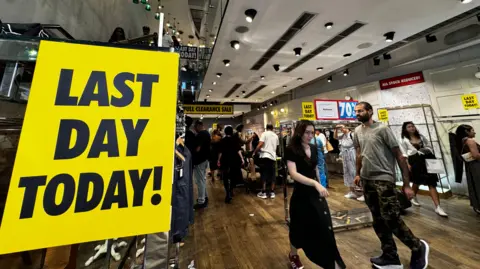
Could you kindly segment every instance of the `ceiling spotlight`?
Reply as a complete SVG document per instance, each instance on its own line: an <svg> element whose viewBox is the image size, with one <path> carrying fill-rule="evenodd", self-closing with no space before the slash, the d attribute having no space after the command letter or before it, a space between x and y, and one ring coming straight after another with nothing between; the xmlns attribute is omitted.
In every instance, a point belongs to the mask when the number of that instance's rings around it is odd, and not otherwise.
<svg viewBox="0 0 480 269"><path fill-rule="evenodd" d="M273 106L273 102L270 102L270 106ZM273 112L272 111L272 113L273 113Z"/></svg>
<svg viewBox="0 0 480 269"><path fill-rule="evenodd" d="M167 22L166 25L168 27L172 26L171 25L170 22Z"/></svg>
<svg viewBox="0 0 480 269"><path fill-rule="evenodd" d="M388 60L392 59L391 55L387 53L383 54L383 56L384 60Z"/></svg>
<svg viewBox="0 0 480 269"><path fill-rule="evenodd" d="M329 22L325 24L325 28L328 29L328 30L333 28L333 23L331 22Z"/></svg>
<svg viewBox="0 0 480 269"><path fill-rule="evenodd" d="M274 115L274 111L271 111L271 115Z"/></svg>
<svg viewBox="0 0 480 269"><path fill-rule="evenodd" d="M286 84L285 86L284 84L283 88L287 88Z"/></svg>
<svg viewBox="0 0 480 269"><path fill-rule="evenodd" d="M317 70L318 71L322 71L323 69L323 67L317 67L316 71Z"/></svg>
<svg viewBox="0 0 480 269"><path fill-rule="evenodd" d="M213 81L212 84L215 85L218 83L215 81Z"/></svg>
<svg viewBox="0 0 480 269"><path fill-rule="evenodd" d="M332 82L333 78L332 80L332 76L330 76L327 80L329 83Z"/></svg>
<svg viewBox="0 0 480 269"><path fill-rule="evenodd" d="M428 43L432 43L437 41L437 39L435 35L430 35L430 34L425 37L426 38L426 42Z"/></svg>
<svg viewBox="0 0 480 269"><path fill-rule="evenodd" d="M230 60L223 60L223 62L226 67L230 66Z"/></svg>
<svg viewBox="0 0 480 269"><path fill-rule="evenodd" d="M181 67L181 71L185 71L183 72L187 71L186 67L184 66L183 66Z"/></svg>
<svg viewBox="0 0 480 269"><path fill-rule="evenodd" d="M264 80L265 78L265 76L261 76L261 79Z"/></svg>
<svg viewBox="0 0 480 269"><path fill-rule="evenodd" d="M278 72L280 68L280 65L278 64L274 64L273 67L276 72Z"/></svg>
<svg viewBox="0 0 480 269"><path fill-rule="evenodd" d="M274 91L270 92L273 94L276 92Z"/></svg>
<svg viewBox="0 0 480 269"><path fill-rule="evenodd" d="M222 73L218 73L216 74L217 78L220 78L222 75Z"/></svg>
<svg viewBox="0 0 480 269"><path fill-rule="evenodd" d="M343 73L344 76L348 76L349 74L349 72L347 68Z"/></svg>
<svg viewBox="0 0 480 269"><path fill-rule="evenodd" d="M282 108L279 110L283 113L286 111L284 110L286 109Z"/></svg>
<svg viewBox="0 0 480 269"><path fill-rule="evenodd" d="M459 1L463 4L467 4L472 2L472 0L461 0Z"/></svg>
<svg viewBox="0 0 480 269"><path fill-rule="evenodd" d="M213 92L213 89L210 89L207 91L212 92Z"/></svg>
<svg viewBox="0 0 480 269"><path fill-rule="evenodd" d="M293 49L295 53L295 56L299 57L301 54L301 52L302 48L298 47Z"/></svg>
<svg viewBox="0 0 480 269"><path fill-rule="evenodd" d="M393 42L394 38L395 32L389 32L385 34L384 35L385 39L386 37L386 42L391 43L389 42Z"/></svg>
<svg viewBox="0 0 480 269"><path fill-rule="evenodd" d="M206 95L206 98L209 98L210 96L211 95Z"/></svg>
<svg viewBox="0 0 480 269"><path fill-rule="evenodd" d="M260 107L257 107L257 110L260 110Z"/></svg>
<svg viewBox="0 0 480 269"><path fill-rule="evenodd" d="M235 41L231 41L230 43L232 48L235 48L233 49L238 50L240 48L240 44L239 41L233 40Z"/></svg>
<svg viewBox="0 0 480 269"><path fill-rule="evenodd" d="M346 58L352 56L352 54L350 53L346 53L348 54L345 54L342 56Z"/></svg>
<svg viewBox="0 0 480 269"><path fill-rule="evenodd" d="M304 79L302 78L297 78L297 81L302 81Z"/></svg>
<svg viewBox="0 0 480 269"><path fill-rule="evenodd" d="M380 65L380 58L377 57L373 59L374 66L376 66Z"/></svg>
<svg viewBox="0 0 480 269"><path fill-rule="evenodd" d="M246 95L246 92L244 91L242 91L242 95Z"/></svg>
<svg viewBox="0 0 480 269"><path fill-rule="evenodd" d="M249 9L245 11L246 21L250 23L253 22L254 19L257 13L258 12L254 9Z"/></svg>

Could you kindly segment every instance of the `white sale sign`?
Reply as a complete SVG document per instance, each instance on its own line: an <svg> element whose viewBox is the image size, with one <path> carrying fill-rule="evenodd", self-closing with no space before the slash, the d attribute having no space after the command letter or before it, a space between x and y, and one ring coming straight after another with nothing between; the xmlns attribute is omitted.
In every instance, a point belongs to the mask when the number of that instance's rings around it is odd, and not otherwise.
<svg viewBox="0 0 480 269"><path fill-rule="evenodd" d="M338 101L328 100L315 100L315 104L316 114L317 120L338 120L339 118Z"/></svg>

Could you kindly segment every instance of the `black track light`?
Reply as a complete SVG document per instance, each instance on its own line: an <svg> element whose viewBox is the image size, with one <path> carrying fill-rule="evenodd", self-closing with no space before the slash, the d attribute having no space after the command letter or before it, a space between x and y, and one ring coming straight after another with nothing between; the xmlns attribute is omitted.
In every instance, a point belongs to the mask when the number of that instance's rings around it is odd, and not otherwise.
<svg viewBox="0 0 480 269"><path fill-rule="evenodd" d="M395 32L389 32L385 34L384 35L385 39L386 37L386 42L391 43L389 42L393 42L394 38Z"/></svg>
<svg viewBox="0 0 480 269"><path fill-rule="evenodd" d="M249 9L245 11L246 21L250 23L253 22L254 19L257 13L258 12L254 9Z"/></svg>
<svg viewBox="0 0 480 269"><path fill-rule="evenodd" d="M302 48L298 47L297 47L293 49L295 53L295 56L299 57L301 54L301 52Z"/></svg>
<svg viewBox="0 0 480 269"><path fill-rule="evenodd" d="M302 78L297 78L297 81L302 81L304 79Z"/></svg>
<svg viewBox="0 0 480 269"><path fill-rule="evenodd" d="M430 35L430 34L425 37L426 38L426 42L428 43L432 43L437 41L437 39L435 35Z"/></svg>
<svg viewBox="0 0 480 269"><path fill-rule="evenodd" d="M265 78L265 76L261 76L261 79L264 80Z"/></svg>
<svg viewBox="0 0 480 269"><path fill-rule="evenodd" d="M323 69L323 67L317 67L316 71L317 70L318 71L322 71Z"/></svg>
<svg viewBox="0 0 480 269"><path fill-rule="evenodd" d="M373 63L375 67L376 66L380 65L380 58L377 57L373 59Z"/></svg>
<svg viewBox="0 0 480 269"><path fill-rule="evenodd" d="M230 42L232 48L236 50L238 50L240 47L240 42L235 40Z"/></svg>
<svg viewBox="0 0 480 269"><path fill-rule="evenodd" d="M257 110L260 110L260 107L257 107Z"/></svg>
<svg viewBox="0 0 480 269"><path fill-rule="evenodd" d="M280 65L278 64L274 64L273 67L276 72L278 72L280 68Z"/></svg>
<svg viewBox="0 0 480 269"><path fill-rule="evenodd" d="M331 22L329 22L325 24L325 28L328 29L328 30L333 28L333 23Z"/></svg>
<svg viewBox="0 0 480 269"><path fill-rule="evenodd" d="M207 91L212 92L213 92L213 89L210 89Z"/></svg>
<svg viewBox="0 0 480 269"><path fill-rule="evenodd" d="M218 73L216 74L217 78L220 78L222 75L222 73Z"/></svg>
<svg viewBox="0 0 480 269"><path fill-rule="evenodd" d="M285 84L283 87L284 89L288 87L286 86Z"/></svg>
<svg viewBox="0 0 480 269"><path fill-rule="evenodd" d="M242 91L242 95L246 95L246 91Z"/></svg>
<svg viewBox="0 0 480 269"><path fill-rule="evenodd" d="M463 4L467 4L472 2L472 0L461 0L459 1Z"/></svg>
<svg viewBox="0 0 480 269"><path fill-rule="evenodd" d="M223 62L226 67L230 66L230 60L225 59L224 61L223 59Z"/></svg>
<svg viewBox="0 0 480 269"><path fill-rule="evenodd" d="M241 96L237 95L236 98L239 98Z"/></svg>
<svg viewBox="0 0 480 269"><path fill-rule="evenodd" d="M388 60L392 59L392 56L390 54L386 53L384 54L383 55L384 60Z"/></svg>
<svg viewBox="0 0 480 269"><path fill-rule="evenodd" d="M349 74L349 72L347 68L343 73L344 76L348 76Z"/></svg>
<svg viewBox="0 0 480 269"><path fill-rule="evenodd" d="M352 56L352 54L350 53L346 53L348 54L345 54L342 56L346 58Z"/></svg>
<svg viewBox="0 0 480 269"><path fill-rule="evenodd" d="M211 95L206 95L206 98L209 98L210 96Z"/></svg>
<svg viewBox="0 0 480 269"><path fill-rule="evenodd" d="M332 76L331 76L326 80L330 83L331 83L333 79L332 80Z"/></svg>
<svg viewBox="0 0 480 269"><path fill-rule="evenodd" d="M270 102L270 106L273 106L273 102Z"/></svg>

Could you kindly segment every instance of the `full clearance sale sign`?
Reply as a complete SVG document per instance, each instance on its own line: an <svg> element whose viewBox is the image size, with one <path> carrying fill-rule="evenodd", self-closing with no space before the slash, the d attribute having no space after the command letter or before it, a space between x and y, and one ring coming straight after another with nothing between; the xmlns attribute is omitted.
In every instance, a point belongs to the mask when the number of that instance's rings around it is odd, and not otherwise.
<svg viewBox="0 0 480 269"><path fill-rule="evenodd" d="M40 48L30 95L4 214L0 229L0 254L133 235L166 231L170 230L170 210L173 172L176 99L178 71L178 54L42 41Z"/></svg>

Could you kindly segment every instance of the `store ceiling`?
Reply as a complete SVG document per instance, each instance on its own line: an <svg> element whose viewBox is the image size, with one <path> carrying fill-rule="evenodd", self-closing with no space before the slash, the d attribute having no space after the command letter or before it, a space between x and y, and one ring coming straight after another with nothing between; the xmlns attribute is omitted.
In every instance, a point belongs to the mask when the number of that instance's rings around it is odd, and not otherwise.
<svg viewBox="0 0 480 269"><path fill-rule="evenodd" d="M480 0L475 0L468 4L461 4L459 0L335 0L266 0L262 1L254 0L235 1L231 0L228 5L223 23L217 38L212 57L199 98L203 100L209 95L208 100L214 102L241 102L260 103L340 68L446 20L480 5ZM245 18L246 9L254 9L258 12L252 23L248 23ZM395 31L393 43L387 43L384 34ZM230 45L233 40L240 41L240 50L234 50ZM301 25L307 22L299 31L291 30L292 25ZM302 48L301 56L296 57L293 50L298 47ZM333 22L333 29L325 29L325 23ZM230 60L230 66L225 67L223 60ZM274 64L280 65L278 73L273 68ZM281 35L292 37L280 40ZM222 73L221 78L217 77L216 73ZM278 48L267 52L273 47ZM350 57L343 56L351 53ZM317 71L320 66L323 70ZM262 56L266 61L261 61ZM262 81L261 76L266 76Z"/></svg>

